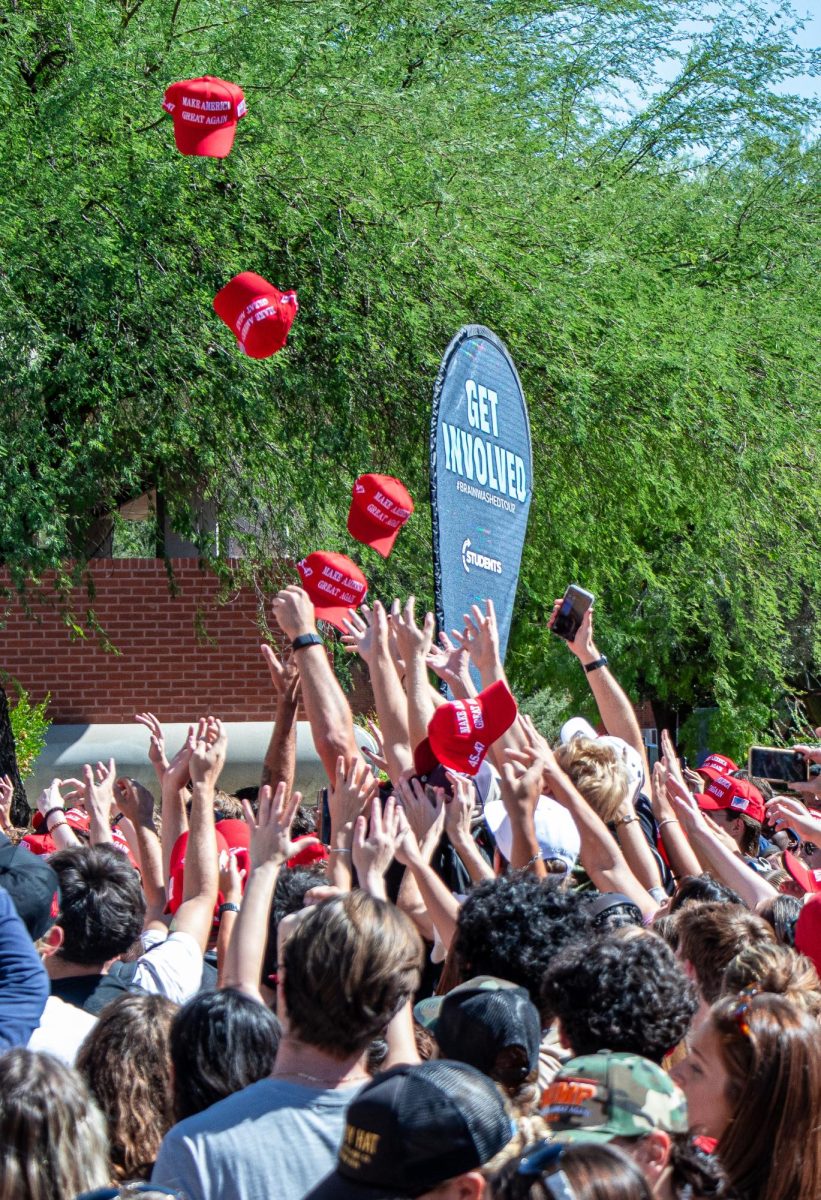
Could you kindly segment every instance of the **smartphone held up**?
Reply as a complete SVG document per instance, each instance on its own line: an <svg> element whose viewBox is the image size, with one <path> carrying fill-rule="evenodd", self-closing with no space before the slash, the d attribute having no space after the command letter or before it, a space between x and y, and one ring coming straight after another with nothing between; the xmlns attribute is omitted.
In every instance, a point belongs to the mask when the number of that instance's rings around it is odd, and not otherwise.
<svg viewBox="0 0 821 1200"><path fill-rule="evenodd" d="M802 754L795 750L756 746L752 746L749 751L748 764L749 773L755 777L764 779L772 783L793 783L806 782L809 778L809 764Z"/></svg>
<svg viewBox="0 0 821 1200"><path fill-rule="evenodd" d="M595 598L593 594L577 585L571 584L567 588L561 604L550 626L553 633L569 642L574 641L586 613L593 603Z"/></svg>

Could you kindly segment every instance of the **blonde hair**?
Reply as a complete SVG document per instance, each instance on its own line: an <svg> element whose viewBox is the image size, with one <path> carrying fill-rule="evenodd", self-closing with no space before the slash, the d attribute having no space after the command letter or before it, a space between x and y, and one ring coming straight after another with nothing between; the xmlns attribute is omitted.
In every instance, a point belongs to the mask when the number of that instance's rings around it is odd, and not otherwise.
<svg viewBox="0 0 821 1200"><path fill-rule="evenodd" d="M772 941L746 945L729 963L724 972L721 987L722 995L735 995L747 987L756 986L760 992L781 995L795 1006L817 1019L821 1018L821 981L812 960L785 946Z"/></svg>
<svg viewBox="0 0 821 1200"><path fill-rule="evenodd" d="M106 1128L104 1118L81 1078L75 1071L52 1057L18 1048L0 1056L0 1200L72 1200L78 1193L107 1185L109 1181Z"/></svg>
<svg viewBox="0 0 821 1200"><path fill-rule="evenodd" d="M629 782L626 769L614 748L585 737L574 737L569 743L559 746L555 752L556 761L591 808L607 823L613 821L629 794Z"/></svg>

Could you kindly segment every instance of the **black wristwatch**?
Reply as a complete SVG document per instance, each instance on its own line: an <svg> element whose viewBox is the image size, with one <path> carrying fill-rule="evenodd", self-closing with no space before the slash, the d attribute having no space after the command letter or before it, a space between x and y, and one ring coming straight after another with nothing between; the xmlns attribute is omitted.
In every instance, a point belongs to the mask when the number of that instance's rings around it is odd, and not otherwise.
<svg viewBox="0 0 821 1200"><path fill-rule="evenodd" d="M606 656L602 655L597 659L590 663L585 665L584 670L585 668L586 673L590 673L598 669L608 665L608 660Z"/></svg>
<svg viewBox="0 0 821 1200"><path fill-rule="evenodd" d="M316 633L307 633L297 637L292 641L291 646L292 651L296 651L305 647L315 645L323 645L322 638Z"/></svg>

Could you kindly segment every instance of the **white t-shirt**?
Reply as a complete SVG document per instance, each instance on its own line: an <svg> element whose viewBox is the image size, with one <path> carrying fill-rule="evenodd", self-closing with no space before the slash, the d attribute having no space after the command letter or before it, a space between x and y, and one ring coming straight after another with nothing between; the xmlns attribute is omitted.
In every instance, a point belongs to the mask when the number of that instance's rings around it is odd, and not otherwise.
<svg viewBox="0 0 821 1200"><path fill-rule="evenodd" d="M145 953L139 958L132 983L150 994L163 995L178 1004L183 1004L197 993L201 985L203 970L203 956L199 944L190 934L180 931L170 933L166 937L161 931L149 930L140 935Z"/></svg>
<svg viewBox="0 0 821 1200"><path fill-rule="evenodd" d="M38 1028L34 1030L28 1044L28 1050L47 1053L69 1066L74 1065L81 1044L97 1023L97 1017L72 1004L68 1003L56 996L49 995Z"/></svg>

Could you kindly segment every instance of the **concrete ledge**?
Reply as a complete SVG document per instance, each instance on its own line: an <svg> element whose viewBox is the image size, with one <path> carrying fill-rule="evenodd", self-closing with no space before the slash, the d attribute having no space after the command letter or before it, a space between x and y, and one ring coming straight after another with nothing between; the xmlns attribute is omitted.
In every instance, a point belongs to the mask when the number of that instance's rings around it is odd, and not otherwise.
<svg viewBox="0 0 821 1200"><path fill-rule="evenodd" d="M35 765L34 772L25 782L29 803L34 808L39 793L55 777L66 778L78 776L84 764L115 758L118 773L134 777L144 784L159 798L157 779L148 758L149 734L144 726L133 724L52 725L49 729L45 746ZM230 793L241 787L258 785L264 756L273 727L271 722L227 722L228 748L226 764L219 785ZM296 788L302 792L306 802L315 803L318 791L327 783L307 722L298 722L297 730ZM188 726L180 722L164 725L167 753L170 758L182 744L187 734ZM358 744L375 749L374 739L364 730L356 727Z"/></svg>

